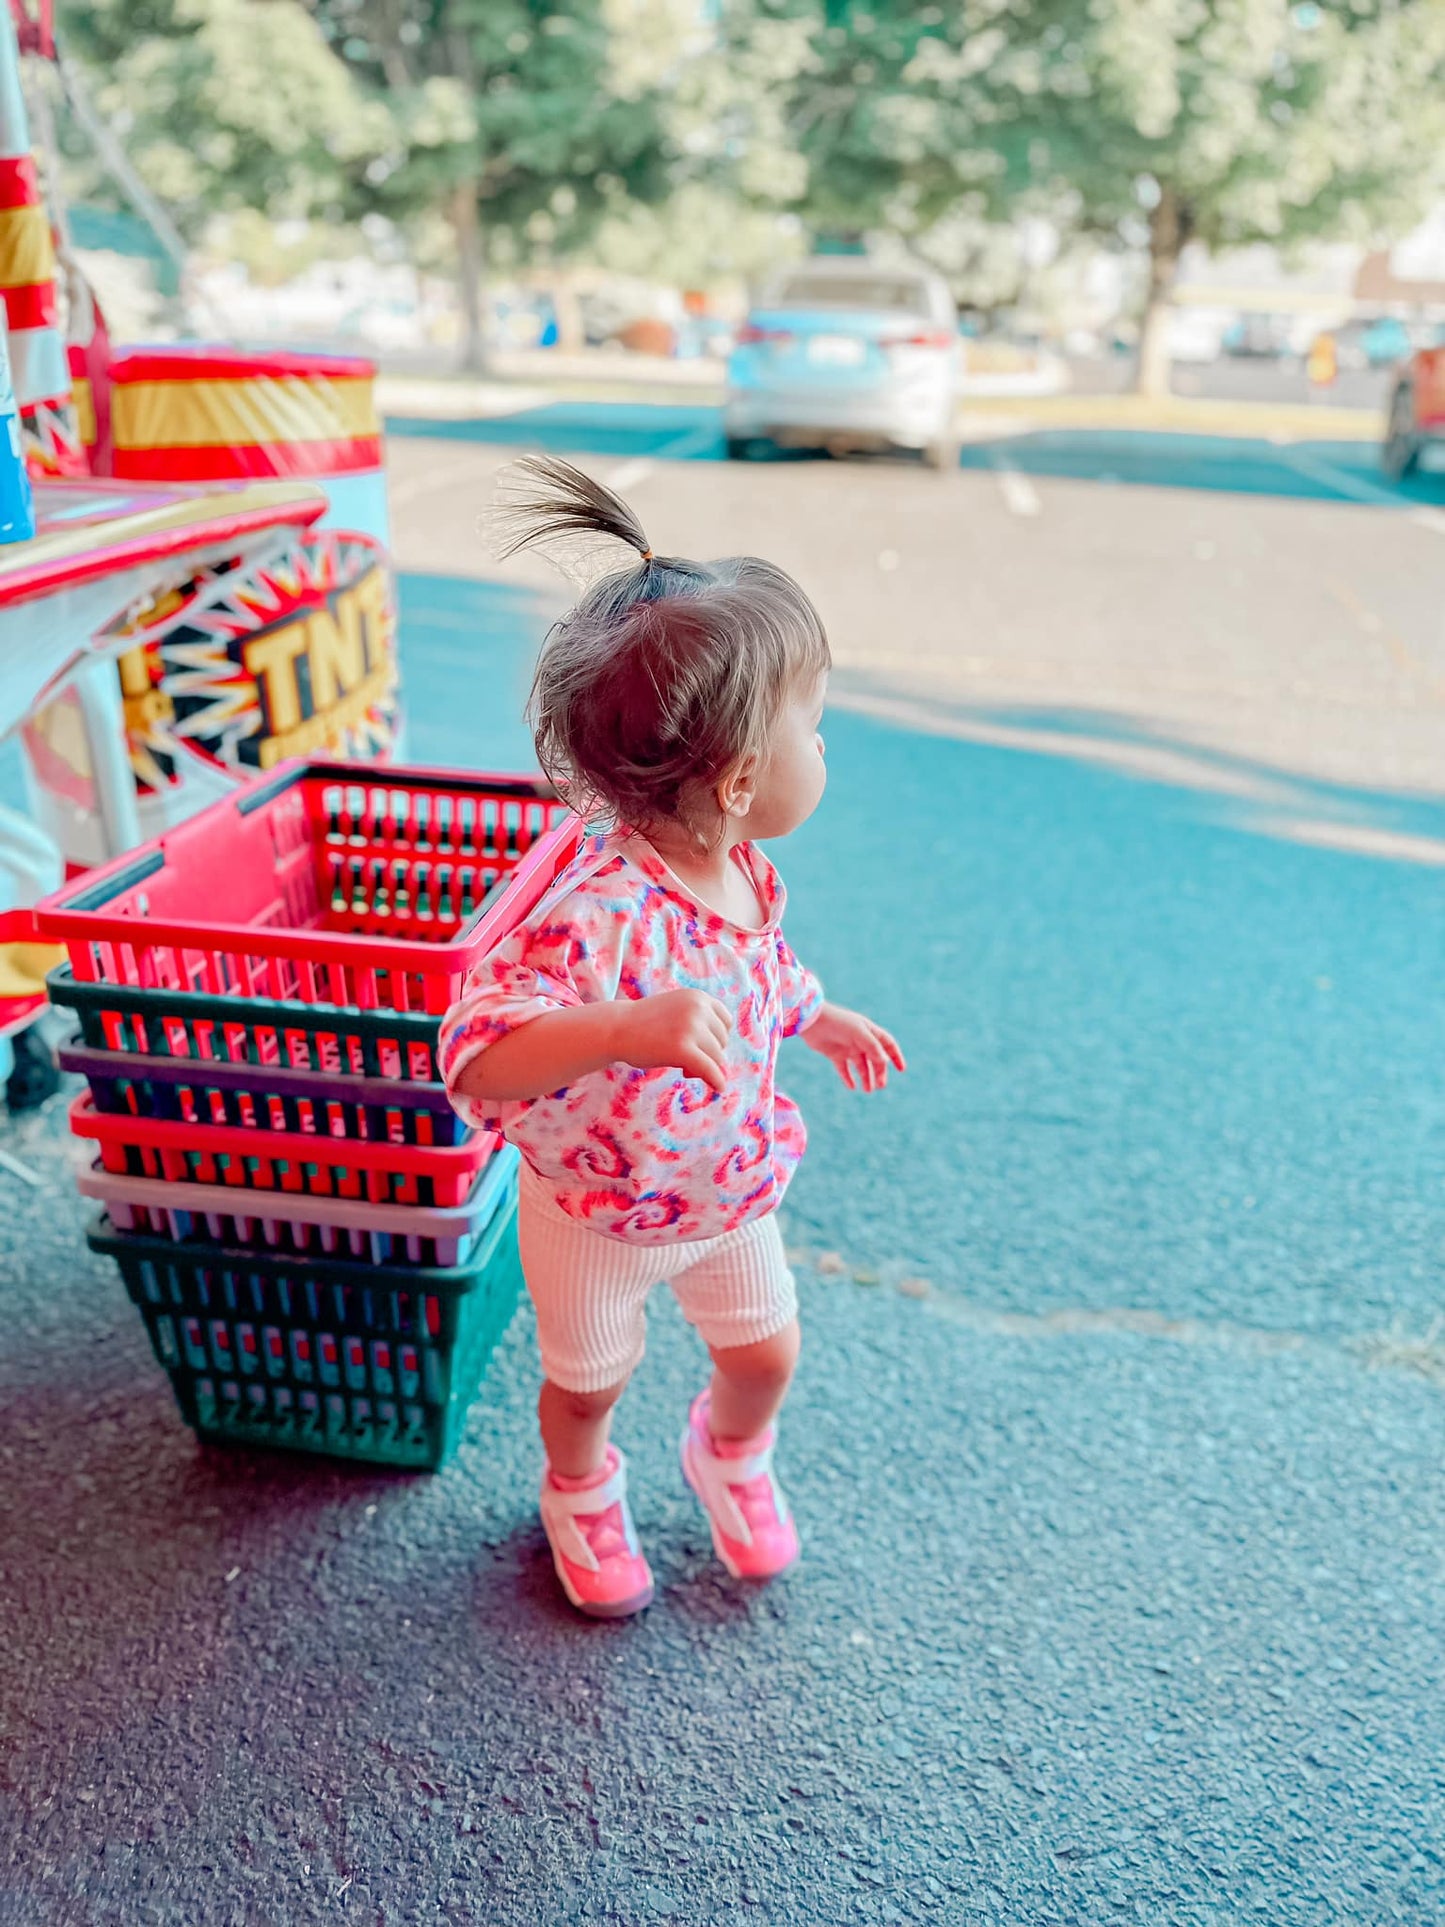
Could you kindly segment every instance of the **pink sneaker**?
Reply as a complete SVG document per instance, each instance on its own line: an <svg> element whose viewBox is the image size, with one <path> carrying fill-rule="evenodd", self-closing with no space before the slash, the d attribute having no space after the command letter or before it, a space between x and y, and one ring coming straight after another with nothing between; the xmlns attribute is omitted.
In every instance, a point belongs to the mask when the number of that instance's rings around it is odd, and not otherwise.
<svg viewBox="0 0 1445 1927"><path fill-rule="evenodd" d="M708 1427L708 1394L704 1392L694 1401L680 1446L684 1475L708 1514L715 1550L729 1573L736 1578L764 1580L776 1577L800 1557L800 1544L790 1510L771 1469L776 1430L771 1427L756 1439L717 1445Z"/></svg>
<svg viewBox="0 0 1445 1927"><path fill-rule="evenodd" d="M588 1615L607 1618L628 1616L645 1608L653 1598L653 1578L639 1545L626 1497L627 1465L621 1453L611 1445L602 1469L588 1481L562 1480L544 1468L541 1496L541 1517L560 1582L571 1604Z"/></svg>

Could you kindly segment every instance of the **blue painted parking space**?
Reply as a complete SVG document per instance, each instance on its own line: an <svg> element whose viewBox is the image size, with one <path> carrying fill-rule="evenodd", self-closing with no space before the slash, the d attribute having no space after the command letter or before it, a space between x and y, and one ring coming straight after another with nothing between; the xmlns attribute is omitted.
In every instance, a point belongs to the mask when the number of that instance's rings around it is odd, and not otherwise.
<svg viewBox="0 0 1445 1927"><path fill-rule="evenodd" d="M530 668L548 622L543 603L531 593L505 585L412 573L399 579L407 756L420 763L513 770L533 767L536 758L523 718Z"/></svg>
<svg viewBox="0 0 1445 1927"><path fill-rule="evenodd" d="M491 444L559 452L629 457L669 455L674 459L720 460L725 458L721 411L712 407L681 404L640 404L568 401L492 417L450 419L391 416L385 422L388 434L453 442Z"/></svg>
<svg viewBox="0 0 1445 1927"><path fill-rule="evenodd" d="M1383 507L1445 504L1445 475L1427 471L1398 484L1385 477L1375 444L1345 441L1281 442L1246 437L1104 429L1051 429L970 441L963 447L962 467L975 471L1009 467L1028 475L1118 485L1216 491L1307 500L1364 502ZM472 419L388 418L388 432L397 436L611 457L655 457L692 462L726 460L721 410L703 405L567 401L500 416ZM799 459L798 453L756 447L755 460Z"/></svg>
<svg viewBox="0 0 1445 1927"><path fill-rule="evenodd" d="M1445 476L1427 472L1397 484L1385 476L1375 444L1355 442L1288 443L1249 438L1177 433L1082 429L1042 431L967 444L962 458L965 468L984 469L1005 465L1027 475L1127 485L1217 491L1323 501L1365 501L1382 507L1445 503Z"/></svg>

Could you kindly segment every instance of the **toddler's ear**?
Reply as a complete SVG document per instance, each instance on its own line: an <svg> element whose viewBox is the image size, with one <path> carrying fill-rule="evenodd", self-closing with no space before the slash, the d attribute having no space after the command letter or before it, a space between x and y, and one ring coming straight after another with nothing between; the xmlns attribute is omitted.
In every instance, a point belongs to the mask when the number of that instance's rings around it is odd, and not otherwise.
<svg viewBox="0 0 1445 1927"><path fill-rule="evenodd" d="M748 816L756 794L758 772L756 759L749 757L724 774L715 791L719 808L725 815L740 819Z"/></svg>

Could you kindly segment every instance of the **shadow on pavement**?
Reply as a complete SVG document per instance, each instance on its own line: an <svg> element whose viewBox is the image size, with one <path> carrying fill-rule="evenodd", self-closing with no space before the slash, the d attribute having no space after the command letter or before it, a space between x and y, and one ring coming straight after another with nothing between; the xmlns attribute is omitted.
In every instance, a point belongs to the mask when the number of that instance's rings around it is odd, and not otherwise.
<svg viewBox="0 0 1445 1927"><path fill-rule="evenodd" d="M389 1498L401 1498L417 1481L365 1468L201 1447L181 1425L167 1382L129 1322L135 1317L114 1279L101 1272L91 1281L119 1329L95 1329L76 1305L74 1343L88 1354L85 1376L53 1378L48 1360L12 1346L8 1366L26 1389L6 1395L5 1500L5 1638L11 1652L29 1656L24 1669L0 1669L0 1728L23 1748L22 1732L43 1743L85 1704L93 1735L123 1736L133 1723L135 1691L142 1684L156 1706L171 1704L208 1673L225 1645L225 1596L230 1584L264 1578L266 1548L282 1539L324 1561L326 1545L343 1525Z"/></svg>

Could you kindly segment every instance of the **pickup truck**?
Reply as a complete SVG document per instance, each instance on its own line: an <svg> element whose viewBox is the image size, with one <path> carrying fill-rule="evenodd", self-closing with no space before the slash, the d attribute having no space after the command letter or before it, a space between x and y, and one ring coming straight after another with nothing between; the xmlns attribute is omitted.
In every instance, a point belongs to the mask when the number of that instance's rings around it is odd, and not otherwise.
<svg viewBox="0 0 1445 1927"><path fill-rule="evenodd" d="M1384 470L1394 479L1403 479L1418 468L1424 450L1433 442L1445 442L1445 344L1417 350L1400 368L1390 401L1383 455Z"/></svg>

